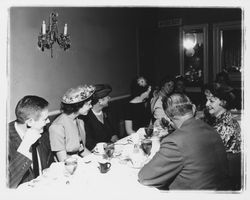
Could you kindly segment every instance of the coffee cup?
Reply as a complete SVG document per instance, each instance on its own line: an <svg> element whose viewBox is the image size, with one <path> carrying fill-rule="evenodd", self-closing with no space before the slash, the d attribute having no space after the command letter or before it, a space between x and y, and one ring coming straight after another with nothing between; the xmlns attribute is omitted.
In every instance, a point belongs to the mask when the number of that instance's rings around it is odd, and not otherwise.
<svg viewBox="0 0 250 200"><path fill-rule="evenodd" d="M99 143L97 143L94 149L94 152L97 153L101 154L105 154L105 148L107 147L107 143L103 142Z"/></svg>
<svg viewBox="0 0 250 200"><path fill-rule="evenodd" d="M109 170L111 166L111 163L107 162L99 162L99 166L98 167L101 173L107 173Z"/></svg>

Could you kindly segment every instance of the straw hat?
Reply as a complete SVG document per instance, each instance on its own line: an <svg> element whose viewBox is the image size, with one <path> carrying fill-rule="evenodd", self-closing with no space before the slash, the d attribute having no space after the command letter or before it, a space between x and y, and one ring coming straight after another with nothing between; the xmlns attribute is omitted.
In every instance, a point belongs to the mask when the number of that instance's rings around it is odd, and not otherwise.
<svg viewBox="0 0 250 200"><path fill-rule="evenodd" d="M95 91L95 87L91 85L88 85L84 84L86 85L81 85L75 88L71 88L64 94L62 98L62 102L66 104L72 104L81 102L86 100L92 96Z"/></svg>

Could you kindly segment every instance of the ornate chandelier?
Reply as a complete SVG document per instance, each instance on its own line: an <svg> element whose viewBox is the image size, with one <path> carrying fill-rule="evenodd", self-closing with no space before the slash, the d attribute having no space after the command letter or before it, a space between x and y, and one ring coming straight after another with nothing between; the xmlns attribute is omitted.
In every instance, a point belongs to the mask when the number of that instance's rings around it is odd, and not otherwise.
<svg viewBox="0 0 250 200"><path fill-rule="evenodd" d="M51 51L51 58L53 58L53 45L56 41L59 45L59 46L65 50L68 50L66 49L70 48L70 37L67 31L67 24L65 24L64 28L64 32L59 34L58 31L58 26L57 21L58 13L51 12L53 13L50 14L49 23L46 30L46 26L45 21L43 21L41 29L41 32L39 33L38 40L38 45L41 50L44 51L44 48L50 49Z"/></svg>

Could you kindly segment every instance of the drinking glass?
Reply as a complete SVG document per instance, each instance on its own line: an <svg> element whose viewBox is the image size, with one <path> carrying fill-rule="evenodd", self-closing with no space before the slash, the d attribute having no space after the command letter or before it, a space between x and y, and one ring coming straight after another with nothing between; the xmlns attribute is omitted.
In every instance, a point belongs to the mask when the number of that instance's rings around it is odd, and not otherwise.
<svg viewBox="0 0 250 200"><path fill-rule="evenodd" d="M152 140L148 139L144 139L143 141L142 139L141 147L144 152L146 155L150 155L152 147Z"/></svg>
<svg viewBox="0 0 250 200"><path fill-rule="evenodd" d="M70 158L66 158L64 161L64 165L66 170L69 175L73 175L77 167L77 158L69 157Z"/></svg>
<svg viewBox="0 0 250 200"><path fill-rule="evenodd" d="M149 125L151 126L149 126L145 128L146 138L150 138L153 134L154 129L153 126Z"/></svg>
<svg viewBox="0 0 250 200"><path fill-rule="evenodd" d="M114 144L110 144L106 146L105 149L106 156L109 158L112 158L115 148L114 149Z"/></svg>

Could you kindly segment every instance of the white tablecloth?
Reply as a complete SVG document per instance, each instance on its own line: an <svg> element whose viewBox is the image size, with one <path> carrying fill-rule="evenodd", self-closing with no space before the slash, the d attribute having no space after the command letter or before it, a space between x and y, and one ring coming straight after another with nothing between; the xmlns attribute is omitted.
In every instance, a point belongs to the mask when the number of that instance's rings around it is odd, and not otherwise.
<svg viewBox="0 0 250 200"><path fill-rule="evenodd" d="M98 160L103 159L101 155L92 154L84 158L78 157L78 165L76 170L74 174L70 176L65 176L65 168L63 162L58 162L54 163L46 170L45 170L44 174L29 182L23 184L18 187L18 190L35 190L40 191L46 189L60 191L62 192L66 190L73 191L77 191L82 190L90 194L98 192L106 192L110 191L114 192L118 194L120 193L124 194L124 192L129 191L132 195L134 191L137 193L141 191L144 194L148 192L153 193L159 193L158 189L141 185L138 181L138 173L140 169L133 166L131 162L127 161L125 162L121 158L129 154L133 151L134 143L138 142L143 137L144 133L141 129L135 134L122 139L118 141L115 146L115 155L120 153L124 156L122 156L108 160L111 164L110 170L107 173L101 174L98 168L99 165ZM145 156L140 160L147 159Z"/></svg>

